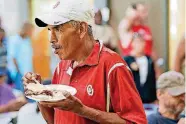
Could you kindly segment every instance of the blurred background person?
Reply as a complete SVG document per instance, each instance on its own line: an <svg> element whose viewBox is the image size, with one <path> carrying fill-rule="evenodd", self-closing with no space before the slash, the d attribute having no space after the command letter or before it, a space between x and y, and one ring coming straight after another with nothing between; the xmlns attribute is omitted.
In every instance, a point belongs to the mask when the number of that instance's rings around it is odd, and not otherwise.
<svg viewBox="0 0 186 124"><path fill-rule="evenodd" d="M129 6L126 11L124 19L123 18L119 25L118 30L120 40L119 42L120 48L120 52L122 56L125 56L130 55L131 49L132 51L131 42L133 33L134 33L131 27L132 27L133 22L138 18L138 15L135 9L134 9L130 6Z"/></svg>
<svg viewBox="0 0 186 124"><path fill-rule="evenodd" d="M175 57L174 68L175 71L180 72L184 74L185 74L185 63L186 65L185 56L185 45L186 35L184 35L180 42L179 42Z"/></svg>
<svg viewBox="0 0 186 124"><path fill-rule="evenodd" d="M140 34L136 33L134 33L132 39L132 48L131 55L124 57L124 59L130 68L133 74L135 83L141 97L143 103L151 103L155 101L156 99L156 78L155 74L154 65L152 60L150 56L146 55L145 56L144 50L145 46L145 42L143 38Z"/></svg>
<svg viewBox="0 0 186 124"><path fill-rule="evenodd" d="M161 66L163 65L163 59L159 58L158 57L158 56L153 48L153 42L152 35L150 27L146 24L148 16L148 8L146 4L144 3L138 2L140 3L136 3L132 4L127 8L126 13L126 17L120 22L118 30L119 32L120 41L119 44L120 52L122 56L126 56L131 54L132 48L131 42L132 38L132 34L136 32L140 34L143 38L145 42L145 46L144 51L145 55L151 56L151 57L154 62L154 64L156 75L157 78L162 72Z"/></svg>
<svg viewBox="0 0 186 124"><path fill-rule="evenodd" d="M7 52L7 47L5 37L5 33L4 29L0 28L0 70L2 70L6 71L6 77L7 75L6 82L6 83L10 84L8 85L12 84L12 80L10 74L9 70L8 72L7 63L8 63L7 60L7 55L8 57Z"/></svg>
<svg viewBox="0 0 186 124"><path fill-rule="evenodd" d="M119 32L121 48L122 56L129 55L130 55L131 49L132 51L131 42L132 35L135 31L136 32L140 33L145 41L145 48L144 50L145 54L151 56L152 52L153 43L152 38L152 34L150 28L146 25L146 21L148 16L148 10L147 6L143 3L134 3L129 6L126 11L126 15L122 21L120 22L119 27Z"/></svg>
<svg viewBox="0 0 186 124"><path fill-rule="evenodd" d="M23 95L16 96L13 92L13 89L9 86L8 85L6 82L6 72L7 74L6 70L2 69L0 69L0 123L3 124L10 124L8 123L12 120L16 120L16 115L12 113L10 112L12 112L16 113L21 107L27 103Z"/></svg>
<svg viewBox="0 0 186 124"><path fill-rule="evenodd" d="M176 124L180 121L178 120L182 121L180 115L183 110L184 110L185 106L185 83L184 76L180 73L174 71L170 71L162 74L159 78L157 82L157 97L159 101L159 107L158 112L148 116L148 123L151 124ZM185 121L184 123L181 124L185 124Z"/></svg>
<svg viewBox="0 0 186 124"><path fill-rule="evenodd" d="M102 15L102 14L101 10L97 9L95 11L95 19L94 34L95 39L99 39L99 40L103 41L104 45L111 49L115 51L117 51L118 44L117 42L118 40L116 35L113 29L110 25L106 24L103 24Z"/></svg>
<svg viewBox="0 0 186 124"><path fill-rule="evenodd" d="M6 83L6 72L5 70L1 70L0 68L0 114L14 111L18 111L25 103L26 105L26 101L24 97L22 96L17 97L14 95L12 90L11 87L9 87Z"/></svg>
<svg viewBox="0 0 186 124"><path fill-rule="evenodd" d="M17 89L21 91L23 91L23 87L22 82L21 80L23 75L27 72L31 72L33 71L32 54L33 56L32 49L31 39L34 28L32 24L27 22L25 23L24 23L20 32L20 33L14 36L10 37L9 41L8 42L8 46L9 64L9 68L11 75L14 80L15 85L15 89Z"/></svg>

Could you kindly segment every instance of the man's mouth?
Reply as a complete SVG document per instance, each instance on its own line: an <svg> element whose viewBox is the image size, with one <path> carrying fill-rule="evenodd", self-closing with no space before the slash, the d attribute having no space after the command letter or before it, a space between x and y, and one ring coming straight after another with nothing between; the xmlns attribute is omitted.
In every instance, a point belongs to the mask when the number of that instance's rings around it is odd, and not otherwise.
<svg viewBox="0 0 186 124"><path fill-rule="evenodd" d="M57 54L59 50L59 49L63 48L59 45L55 45L53 44L50 46L54 49L54 53Z"/></svg>

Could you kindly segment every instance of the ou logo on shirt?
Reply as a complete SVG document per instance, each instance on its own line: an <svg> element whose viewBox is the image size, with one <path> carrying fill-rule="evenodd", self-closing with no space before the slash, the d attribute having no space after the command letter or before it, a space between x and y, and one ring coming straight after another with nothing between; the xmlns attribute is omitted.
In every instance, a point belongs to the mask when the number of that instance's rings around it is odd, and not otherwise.
<svg viewBox="0 0 186 124"><path fill-rule="evenodd" d="M93 96L94 92L94 90L92 86L93 85L88 85L87 88L87 92L89 96Z"/></svg>

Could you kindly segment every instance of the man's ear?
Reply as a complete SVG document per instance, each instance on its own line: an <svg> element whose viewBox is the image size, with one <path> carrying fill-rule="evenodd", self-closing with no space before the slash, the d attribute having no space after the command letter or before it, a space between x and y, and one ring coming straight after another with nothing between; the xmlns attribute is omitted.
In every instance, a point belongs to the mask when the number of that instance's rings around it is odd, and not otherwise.
<svg viewBox="0 0 186 124"><path fill-rule="evenodd" d="M85 35L87 32L88 27L87 23L83 22L81 22L80 25L80 38L82 39Z"/></svg>
<svg viewBox="0 0 186 124"><path fill-rule="evenodd" d="M156 92L157 96L158 101L159 100L161 96L162 96L164 91L163 91L159 89L158 88Z"/></svg>

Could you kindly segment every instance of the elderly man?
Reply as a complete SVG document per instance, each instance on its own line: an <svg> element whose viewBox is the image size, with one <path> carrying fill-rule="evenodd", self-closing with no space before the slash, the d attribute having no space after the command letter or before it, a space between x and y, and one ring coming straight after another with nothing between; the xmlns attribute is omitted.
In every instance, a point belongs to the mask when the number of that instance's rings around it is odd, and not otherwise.
<svg viewBox="0 0 186 124"><path fill-rule="evenodd" d="M94 124L98 123L113 124L130 124L134 123L139 124L146 124L147 122L140 97L135 86L132 74L126 64L119 55L104 47L101 42L95 41L92 35L92 25L94 21L94 14L93 7L89 5L88 0L60 0L54 7L51 12L35 19L37 25L41 27L47 26L51 33L51 43L55 51L54 51L62 60L57 67L53 77L52 84L60 84L72 86L77 89L77 94L74 96L65 93L66 99L61 101L49 103L50 102L40 102L39 105L41 111L47 123L52 124ZM25 85L35 78L39 80L41 78L37 74L27 73L23 78Z"/></svg>
<svg viewBox="0 0 186 124"><path fill-rule="evenodd" d="M184 76L180 73L174 71L170 71L165 73L160 76L157 82L157 95L159 102L159 108L157 113L148 116L148 123L151 124L177 124L179 121L179 124L186 124L182 121L185 119L181 118L180 117L180 113L184 110L185 104L185 85Z"/></svg>

